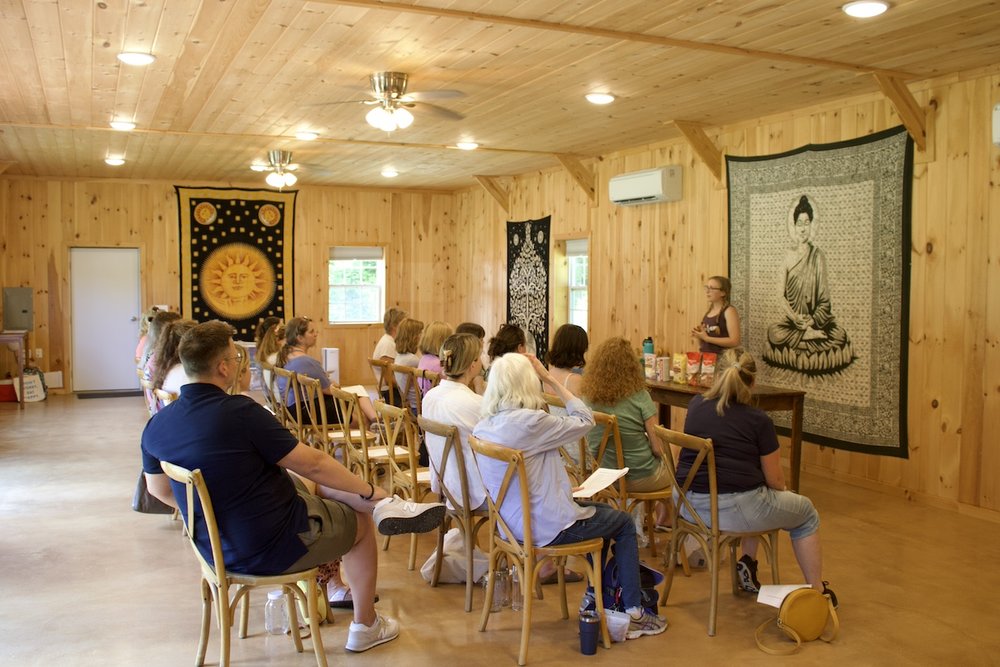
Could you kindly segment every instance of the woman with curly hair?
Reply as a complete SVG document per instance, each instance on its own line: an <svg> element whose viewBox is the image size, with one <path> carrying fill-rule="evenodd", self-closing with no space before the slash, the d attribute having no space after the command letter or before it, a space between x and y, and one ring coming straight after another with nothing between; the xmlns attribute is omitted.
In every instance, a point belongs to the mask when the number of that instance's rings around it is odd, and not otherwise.
<svg viewBox="0 0 1000 667"><path fill-rule="evenodd" d="M630 469L625 478L628 491L650 492L664 489L670 485L669 472L663 460L664 453L658 439L652 436L653 428L658 422L657 410L645 386L644 371L630 342L620 336L605 341L598 346L586 368L580 394L593 410L615 415L618 421L625 466ZM599 428L591 431L588 437L592 453L596 455L603 432ZM604 460L597 462L604 467L618 467L615 453L610 445L605 451ZM661 512L657 519L660 524L664 518Z"/></svg>

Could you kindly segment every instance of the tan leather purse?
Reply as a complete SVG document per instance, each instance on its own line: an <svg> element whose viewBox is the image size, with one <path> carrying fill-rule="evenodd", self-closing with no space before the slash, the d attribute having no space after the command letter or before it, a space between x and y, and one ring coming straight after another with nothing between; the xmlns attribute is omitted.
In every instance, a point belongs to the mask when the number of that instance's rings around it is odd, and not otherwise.
<svg viewBox="0 0 1000 667"><path fill-rule="evenodd" d="M839 632L839 619L830 597L812 588L802 588L793 591L783 600L775 621L778 627L795 642L795 646L778 648L766 646L762 641L761 636L763 632L773 621L769 620L757 627L755 637L758 648L766 653L773 655L787 655L797 652L803 642L818 639L828 642L834 641ZM822 635L832 620L832 630L828 636Z"/></svg>

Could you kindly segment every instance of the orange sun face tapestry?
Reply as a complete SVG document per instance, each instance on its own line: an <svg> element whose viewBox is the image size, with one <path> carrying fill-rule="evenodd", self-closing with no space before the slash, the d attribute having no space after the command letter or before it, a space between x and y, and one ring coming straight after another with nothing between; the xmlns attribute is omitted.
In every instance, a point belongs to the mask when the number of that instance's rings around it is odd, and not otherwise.
<svg viewBox="0 0 1000 667"><path fill-rule="evenodd" d="M179 210L182 314L200 322L215 319L226 321L237 329L236 340L251 341L259 319L272 315L284 319L293 312L292 252L296 193L228 188L192 188L176 186Z"/></svg>

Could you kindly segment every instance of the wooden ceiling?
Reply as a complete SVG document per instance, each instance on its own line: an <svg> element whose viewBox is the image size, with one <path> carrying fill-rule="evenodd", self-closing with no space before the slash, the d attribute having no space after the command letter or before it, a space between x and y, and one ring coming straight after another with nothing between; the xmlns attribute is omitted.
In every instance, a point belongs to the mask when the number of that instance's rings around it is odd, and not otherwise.
<svg viewBox="0 0 1000 667"><path fill-rule="evenodd" d="M0 4L0 170L8 175L150 179L255 183L264 179L248 169L274 147L292 151L301 183L453 189L473 184L475 175L511 175L556 165L558 153L584 158L676 136L675 119L715 127L879 89L874 73L911 81L1000 63L1000 4L993 0L891 0L892 9L880 18L863 21L844 16L837 0L415 0L402 3L367 0L7 0ZM465 96L434 102L466 117L450 121L417 106L412 127L387 134L365 124L370 73L387 69L409 73L411 91L458 90ZM123 50L152 52L157 61L146 68L122 65L115 56ZM583 100L589 91L608 91L619 99L600 108ZM109 128L111 119L133 120L138 129L123 133ZM461 139L477 141L482 148L468 153L451 147ZM297 131L314 130L321 138L310 142L294 138ZM125 166L107 167L105 156L124 155ZM386 165L400 174L390 181L379 174Z"/></svg>

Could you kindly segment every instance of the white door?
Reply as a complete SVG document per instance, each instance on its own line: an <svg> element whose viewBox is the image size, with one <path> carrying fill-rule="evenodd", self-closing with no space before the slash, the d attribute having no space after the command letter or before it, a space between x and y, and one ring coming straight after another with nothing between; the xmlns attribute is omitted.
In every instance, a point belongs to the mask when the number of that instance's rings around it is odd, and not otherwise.
<svg viewBox="0 0 1000 667"><path fill-rule="evenodd" d="M140 252L134 248L71 248L70 253L70 266L73 391L126 390L140 388L135 370L134 353L138 340L138 320L141 315L140 290Z"/></svg>

